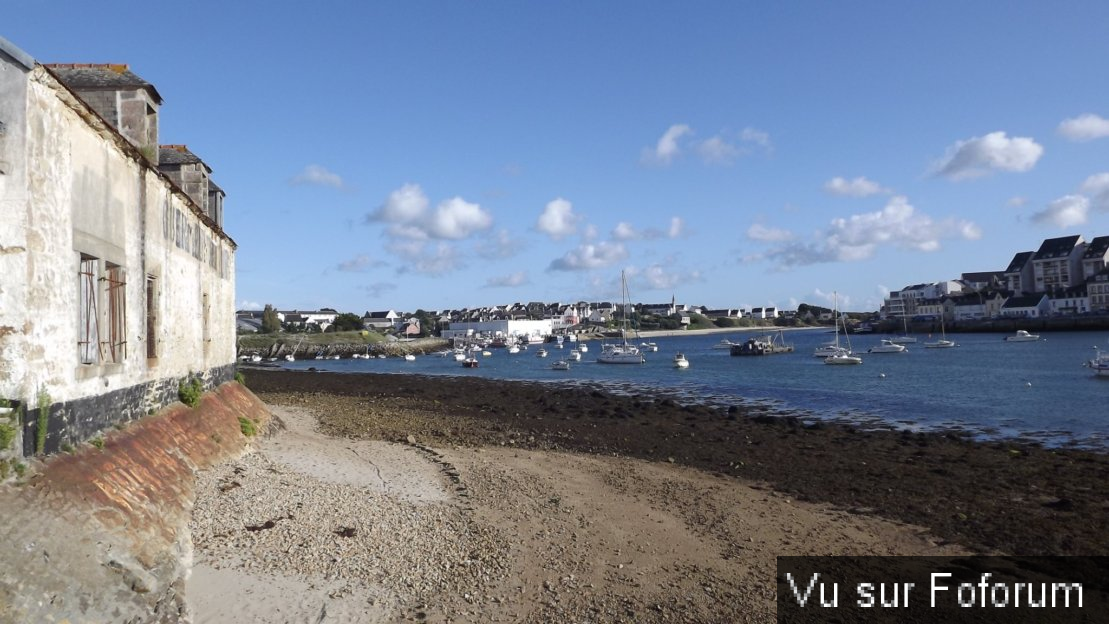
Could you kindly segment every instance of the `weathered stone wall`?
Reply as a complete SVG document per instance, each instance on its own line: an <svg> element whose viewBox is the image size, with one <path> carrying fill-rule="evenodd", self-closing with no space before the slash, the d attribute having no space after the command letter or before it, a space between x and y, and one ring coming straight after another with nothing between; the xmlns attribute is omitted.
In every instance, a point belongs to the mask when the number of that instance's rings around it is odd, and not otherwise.
<svg viewBox="0 0 1109 624"><path fill-rule="evenodd" d="M234 277L234 243L205 217L195 204L146 161L143 155L38 65L29 70L0 56L0 113L10 113L0 159L19 164L0 176L0 389L0 397L25 402L28 415L37 408L39 395L46 395L50 404L48 451L76 443L117 422L132 420L175 399L178 382L196 374L218 383L228 378L235 358ZM95 288L104 289L107 265L121 266L125 278L123 314L125 353L83 365L78 347L82 321L80 264L83 253L99 262ZM100 339L108 333L107 296L100 290ZM33 450L33 417L25 424L24 451ZM148 279L152 282L150 305L154 331L148 332ZM151 343L157 357L147 358Z"/></svg>
<svg viewBox="0 0 1109 624"><path fill-rule="evenodd" d="M73 453L53 456L26 486L0 486L0 562L0 623L17 622L177 622L185 619L180 589L191 562L191 540L187 530L190 509L195 496L195 471L243 453L251 441L240 432L240 416L256 422L263 431L271 419L265 406L244 387L232 381L205 395L194 410L179 404L104 437L102 449L87 444Z"/></svg>

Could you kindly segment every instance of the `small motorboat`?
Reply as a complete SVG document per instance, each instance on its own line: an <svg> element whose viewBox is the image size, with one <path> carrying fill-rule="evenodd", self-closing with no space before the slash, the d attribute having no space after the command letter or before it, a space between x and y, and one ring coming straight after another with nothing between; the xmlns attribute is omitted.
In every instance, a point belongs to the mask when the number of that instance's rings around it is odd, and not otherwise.
<svg viewBox="0 0 1109 624"><path fill-rule="evenodd" d="M904 345L895 343L889 339L882 339L879 345L868 349L867 353L901 353L906 352L907 349Z"/></svg>
<svg viewBox="0 0 1109 624"><path fill-rule="evenodd" d="M565 360L559 360L554 362L551 366L552 370L559 370L566 371L570 370L570 363Z"/></svg>
<svg viewBox="0 0 1109 624"><path fill-rule="evenodd" d="M1030 333L1025 330L1017 330L1015 335L1005 337L1004 340L1008 342L1031 342L1040 340L1040 335Z"/></svg>
<svg viewBox="0 0 1109 624"><path fill-rule="evenodd" d="M578 349L572 349L569 353L567 360L572 361L580 361L582 356L581 355L581 351Z"/></svg>
<svg viewBox="0 0 1109 624"><path fill-rule="evenodd" d="M684 369L689 367L689 362L682 353L677 353L673 359L673 367L680 369Z"/></svg>
<svg viewBox="0 0 1109 624"><path fill-rule="evenodd" d="M1093 370L1097 376L1109 376L1109 351L1103 351L1095 346L1095 357L1084 364Z"/></svg>
<svg viewBox="0 0 1109 624"><path fill-rule="evenodd" d="M653 342L642 342L639 346L640 350L644 352L657 352L658 348L657 344Z"/></svg>
<svg viewBox="0 0 1109 624"><path fill-rule="evenodd" d="M548 356L548 351L544 348L539 348L536 353L536 357L543 358Z"/></svg>
<svg viewBox="0 0 1109 624"><path fill-rule="evenodd" d="M478 368L480 362L476 358L471 356L466 358L462 362L462 366L465 368Z"/></svg>
<svg viewBox="0 0 1109 624"><path fill-rule="evenodd" d="M403 358L407 361L415 361L417 357L413 354L406 354Z"/></svg>

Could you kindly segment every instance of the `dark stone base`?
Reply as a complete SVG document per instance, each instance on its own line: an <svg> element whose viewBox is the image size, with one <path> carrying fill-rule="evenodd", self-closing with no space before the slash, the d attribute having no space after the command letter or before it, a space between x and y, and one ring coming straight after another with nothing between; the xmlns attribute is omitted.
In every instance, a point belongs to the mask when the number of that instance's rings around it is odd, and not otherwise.
<svg viewBox="0 0 1109 624"><path fill-rule="evenodd" d="M45 454L57 453L69 446L75 446L90 439L103 430L139 419L177 401L181 378L170 377L113 391L103 394L65 402L54 403L48 406L47 431L44 449ZM27 401L27 408L23 415L23 456L28 457L36 454L37 431L40 411L36 400ZM237 368L233 363L192 375L200 378L206 391L233 379Z"/></svg>

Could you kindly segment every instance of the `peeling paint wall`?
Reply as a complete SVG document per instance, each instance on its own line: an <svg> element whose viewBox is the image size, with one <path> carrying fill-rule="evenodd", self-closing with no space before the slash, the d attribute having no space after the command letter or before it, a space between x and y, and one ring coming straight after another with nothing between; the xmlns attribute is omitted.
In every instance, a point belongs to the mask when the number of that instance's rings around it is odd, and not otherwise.
<svg viewBox="0 0 1109 624"><path fill-rule="evenodd" d="M34 439L34 412L40 390L50 395L49 447L78 442L90 433L88 423L105 424L134 418L171 400L179 379L198 374L211 385L221 383L233 373L235 342L234 295L234 243L201 216L191 200L148 164L139 152L108 126L40 65L28 71L0 56L0 117L6 132L0 143L0 161L13 163L0 179L0 397L26 401L29 422L24 436ZM92 334L101 345L84 350L78 344L88 334L84 317L99 319ZM83 278L98 306L90 314L82 290ZM80 276L83 256L93 269L85 279ZM111 280L122 276L124 283L110 296ZM108 309L113 298L119 305L114 313ZM112 318L119 329L112 340Z"/></svg>

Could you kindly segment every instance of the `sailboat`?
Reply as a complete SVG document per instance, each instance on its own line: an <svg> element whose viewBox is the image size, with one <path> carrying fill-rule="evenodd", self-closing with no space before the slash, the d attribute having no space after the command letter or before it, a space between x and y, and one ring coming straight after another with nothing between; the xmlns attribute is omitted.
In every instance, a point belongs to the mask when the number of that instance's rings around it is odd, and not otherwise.
<svg viewBox="0 0 1109 624"><path fill-rule="evenodd" d="M846 327L844 324L844 332L847 343L847 348L841 348L839 342L840 325L844 323L838 311L838 295L834 294L835 337L835 343L836 353L825 358L824 363L830 365L853 365L862 364L862 358L852 355L851 351L850 338L846 331Z"/></svg>
<svg viewBox="0 0 1109 624"><path fill-rule="evenodd" d="M946 339L944 320L943 316L941 314L941 339L936 341L927 341L923 344L925 348L950 348L958 345L953 341Z"/></svg>
<svg viewBox="0 0 1109 624"><path fill-rule="evenodd" d="M907 323L907 316L902 314L904 333L891 339L891 342L895 344L914 344L918 342L916 337L909 335Z"/></svg>
<svg viewBox="0 0 1109 624"><path fill-rule="evenodd" d="M625 273L621 272L622 290L622 317L621 344L605 344L597 360L598 363L615 364L644 364L645 359L639 348L627 342L627 305L628 293Z"/></svg>

